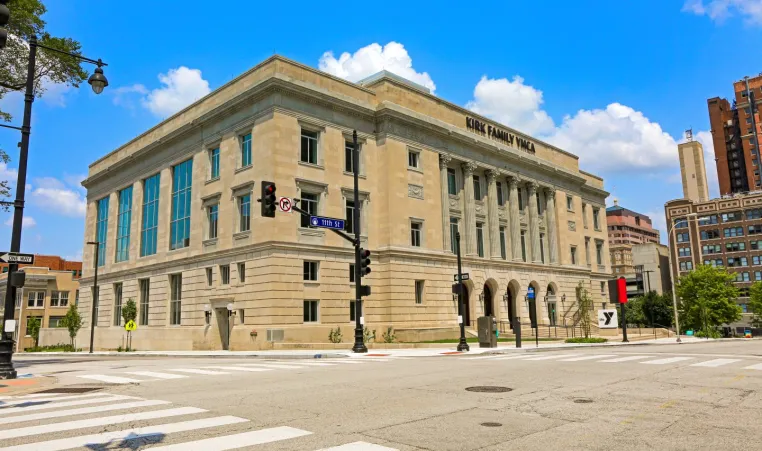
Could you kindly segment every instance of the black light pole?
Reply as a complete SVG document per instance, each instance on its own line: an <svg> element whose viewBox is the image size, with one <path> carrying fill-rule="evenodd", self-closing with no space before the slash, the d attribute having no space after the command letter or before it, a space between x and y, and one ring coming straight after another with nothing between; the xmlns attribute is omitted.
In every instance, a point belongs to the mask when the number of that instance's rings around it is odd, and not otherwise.
<svg viewBox="0 0 762 451"><path fill-rule="evenodd" d="M455 235L456 242L457 260L458 282L458 308L460 328L460 339L457 347L457 351L468 351L470 350L465 337L465 329L464 308L463 297L464 287L462 281L461 253L460 238L460 234L458 230Z"/></svg>
<svg viewBox="0 0 762 451"><path fill-rule="evenodd" d="M99 300L99 289L97 283L99 260L99 252L100 242L90 242L85 243L89 245L95 245L95 265L94 280L91 313L90 342L90 346L89 353L93 354L94 340L94 328L97 320L96 313Z"/></svg>
<svg viewBox="0 0 762 451"><path fill-rule="evenodd" d="M25 85L17 86L2 85L5 89L19 90L25 87L25 103L22 126L18 127L0 124L1 127L21 130L21 136L18 173L16 188L16 198L13 204L14 212L10 252L20 252L28 154L31 129L31 119L35 80L36 55L38 47L51 51L67 55L82 61L94 64L98 66L88 81L95 93L99 95L108 84L101 67L107 65L100 60L94 60L49 47L38 43L36 36L32 36L29 40L30 53L28 63L27 79ZM13 366L12 359L14 341L12 335L13 331L6 331L4 326L0 336L0 379L14 379L17 374ZM17 264L9 264L5 301L4 324L14 319L14 307L16 287L11 284L12 276L17 269Z"/></svg>
<svg viewBox="0 0 762 451"><path fill-rule="evenodd" d="M355 205L353 209L353 224L355 235L354 242L355 256L355 342L352 351L356 353L367 353L368 349L364 343L363 326L361 322L362 314L362 267L360 251L361 237L360 230L361 230L359 206L359 153L356 129L353 133L353 159L354 199Z"/></svg>

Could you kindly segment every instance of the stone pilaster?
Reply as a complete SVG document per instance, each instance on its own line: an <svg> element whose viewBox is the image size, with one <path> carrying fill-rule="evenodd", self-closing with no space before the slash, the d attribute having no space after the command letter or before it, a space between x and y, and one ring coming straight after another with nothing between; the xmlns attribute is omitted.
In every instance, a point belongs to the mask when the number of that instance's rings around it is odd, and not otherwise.
<svg viewBox="0 0 762 451"><path fill-rule="evenodd" d="M486 173L488 184L488 214L489 226L490 248L490 257L493 259L501 259L500 239L499 234L499 221L497 195L496 179L498 175L497 171L493 170L487 170Z"/></svg>
<svg viewBox="0 0 762 451"><path fill-rule="evenodd" d="M542 263L540 240L539 221L539 217L537 201L537 194L538 184L532 181L527 183L528 192L529 222L531 245L531 261L535 263Z"/></svg>
<svg viewBox="0 0 762 451"><path fill-rule="evenodd" d="M473 174L477 167L476 163L468 162L462 164L464 180L464 215L463 228L466 239L466 256L473 256L477 254L476 241L475 214L475 204L473 184Z"/></svg>
<svg viewBox="0 0 762 451"><path fill-rule="evenodd" d="M442 210L441 208L442 220L443 244L443 251L451 251L449 215L449 197L447 173L447 167L452 158L448 155L444 154L440 154L439 157L441 196Z"/></svg>
<svg viewBox="0 0 762 451"><path fill-rule="evenodd" d="M518 192L518 178L514 176L510 176L507 178L509 189L509 214L510 242L512 250L512 259L515 261L520 261L522 257L520 237L520 218Z"/></svg>
<svg viewBox="0 0 762 451"><path fill-rule="evenodd" d="M546 226L548 237L549 259L551 264L558 264L558 228L556 219L555 190L554 188L545 188L546 212Z"/></svg>

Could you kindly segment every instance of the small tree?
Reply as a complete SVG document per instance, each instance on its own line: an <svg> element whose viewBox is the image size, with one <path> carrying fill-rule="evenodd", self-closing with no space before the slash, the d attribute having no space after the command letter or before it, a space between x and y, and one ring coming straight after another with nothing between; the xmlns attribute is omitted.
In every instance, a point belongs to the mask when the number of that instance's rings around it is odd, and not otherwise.
<svg viewBox="0 0 762 451"><path fill-rule="evenodd" d="M750 289L750 298L748 306L751 311L752 315L752 325L755 327L762 327L762 282L755 282Z"/></svg>
<svg viewBox="0 0 762 451"><path fill-rule="evenodd" d="M701 265L680 278L676 291L680 298L680 317L685 327L700 330L709 335L717 326L738 321L741 317L742 309L735 303L740 291L734 286L735 276L723 268L716 268L710 265Z"/></svg>
<svg viewBox="0 0 762 451"><path fill-rule="evenodd" d="M129 298L126 302L122 309L122 315L125 324L130 321L134 321L137 316L137 307L135 302L133 298Z"/></svg>
<svg viewBox="0 0 762 451"><path fill-rule="evenodd" d="M30 336L34 339L35 347L38 347L40 330L41 326L41 317L28 317L27 324L27 330Z"/></svg>
<svg viewBox="0 0 762 451"><path fill-rule="evenodd" d="M580 281L575 290L578 307L579 323L586 339L591 335L592 319L590 315L593 305L593 301L587 289L583 285Z"/></svg>
<svg viewBox="0 0 762 451"><path fill-rule="evenodd" d="M70 342L73 349L75 344L74 341L78 332L82 326L82 320L76 305L71 304L65 316L62 321L62 325L67 328L70 338Z"/></svg>

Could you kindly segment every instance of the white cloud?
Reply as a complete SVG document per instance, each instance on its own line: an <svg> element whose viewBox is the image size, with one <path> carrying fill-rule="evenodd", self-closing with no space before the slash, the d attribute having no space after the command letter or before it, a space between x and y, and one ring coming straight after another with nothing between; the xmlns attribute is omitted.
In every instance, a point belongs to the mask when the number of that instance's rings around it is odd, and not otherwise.
<svg viewBox="0 0 762 451"><path fill-rule="evenodd" d="M77 250L76 254L72 255L67 255L63 257L66 261L75 262L79 262L83 261L83 252L81 248Z"/></svg>
<svg viewBox="0 0 762 451"><path fill-rule="evenodd" d="M39 207L44 208L50 211L73 217L84 217L86 212L86 200L80 189L73 189L56 178L48 177L35 179L35 186L30 195L31 201Z"/></svg>
<svg viewBox="0 0 762 451"><path fill-rule="evenodd" d="M524 79L517 75L510 82L507 78L491 79L483 76L477 84L473 92L474 99L467 104L466 108L504 124L508 124L513 128L529 134L544 134L552 131L554 127L554 122L546 112L541 109L543 101L543 92L523 83Z"/></svg>
<svg viewBox="0 0 762 451"><path fill-rule="evenodd" d="M9 168L6 163L0 162L0 180L7 181L10 186L15 186L18 176L18 172L16 168Z"/></svg>
<svg viewBox="0 0 762 451"><path fill-rule="evenodd" d="M133 94L144 96L148 94L148 90L143 84L135 84L130 86L124 86L107 91L113 96L113 101L114 105L125 107L129 109L135 109L136 103Z"/></svg>
<svg viewBox="0 0 762 451"><path fill-rule="evenodd" d="M22 229L27 229L36 226L36 220L32 217L27 216L23 216L22 223ZM4 224L9 227L13 227L13 216L11 216Z"/></svg>
<svg viewBox="0 0 762 451"><path fill-rule="evenodd" d="M342 53L337 60L332 51L324 52L319 61L319 69L335 76L355 82L381 71L386 70L430 89L432 93L436 90L436 86L427 72L418 72L413 68L412 59L402 44L392 41L382 47L379 43L374 43L359 49L353 54L346 52Z"/></svg>
<svg viewBox="0 0 762 451"><path fill-rule="evenodd" d="M705 15L714 21L720 23L737 13L744 17L747 24L762 25L762 0L710 0L705 2L704 0L686 0L681 11L692 13L698 15Z"/></svg>
<svg viewBox="0 0 762 451"><path fill-rule="evenodd" d="M181 66L175 69L171 69L165 74L159 74L158 78L164 86L153 90L143 98L142 104L158 117L166 117L173 114L206 95L211 91L207 80L203 80L201 70ZM132 85L131 89L135 92L141 92L142 85Z"/></svg>

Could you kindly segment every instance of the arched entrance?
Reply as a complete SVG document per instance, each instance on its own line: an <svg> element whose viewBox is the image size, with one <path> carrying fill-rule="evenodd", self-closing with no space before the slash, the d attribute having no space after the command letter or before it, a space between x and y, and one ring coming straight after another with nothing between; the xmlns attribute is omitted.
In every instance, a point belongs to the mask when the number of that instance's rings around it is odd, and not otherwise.
<svg viewBox="0 0 762 451"><path fill-rule="evenodd" d="M492 292L487 282L486 284L485 282L483 290L484 314L486 316L494 316L494 305Z"/></svg>
<svg viewBox="0 0 762 451"><path fill-rule="evenodd" d="M531 282L527 288L527 295L526 297L530 320L533 324L539 324L538 307L538 300L539 292L538 285L535 281Z"/></svg>
<svg viewBox="0 0 762 451"><path fill-rule="evenodd" d="M506 309L510 323L511 330L513 327L513 322L516 318L520 320L520 304L517 300L520 289L520 284L516 280L512 280L508 285L506 293Z"/></svg>

